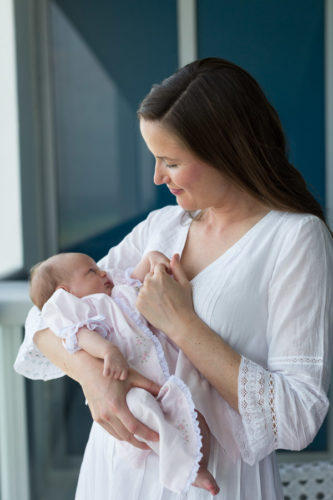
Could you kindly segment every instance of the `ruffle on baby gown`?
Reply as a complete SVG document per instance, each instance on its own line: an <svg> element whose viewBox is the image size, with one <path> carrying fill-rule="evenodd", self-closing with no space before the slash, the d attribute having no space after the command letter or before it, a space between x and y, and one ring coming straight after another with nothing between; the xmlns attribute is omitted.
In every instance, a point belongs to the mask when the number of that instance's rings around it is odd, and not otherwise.
<svg viewBox="0 0 333 500"><path fill-rule="evenodd" d="M201 451L202 441L196 413L189 390L179 378L172 375L162 387L157 399L144 389L136 388L131 389L127 395L127 403L130 410L136 418L158 433L160 438L158 442L146 441L136 435L139 440L146 442L159 457L159 479L163 486L179 494L186 494L189 488L195 479L199 468L199 463L202 457ZM119 453L135 468L144 467L145 460L150 451L139 450L128 443L118 441L116 445Z"/></svg>

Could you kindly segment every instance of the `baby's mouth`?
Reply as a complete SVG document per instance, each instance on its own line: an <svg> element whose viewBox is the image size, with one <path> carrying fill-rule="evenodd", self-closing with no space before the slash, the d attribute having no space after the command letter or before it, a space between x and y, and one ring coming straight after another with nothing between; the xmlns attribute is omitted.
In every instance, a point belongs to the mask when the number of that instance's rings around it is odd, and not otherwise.
<svg viewBox="0 0 333 500"><path fill-rule="evenodd" d="M109 280L107 280L104 284L104 285L106 289L111 290L113 288L114 284Z"/></svg>

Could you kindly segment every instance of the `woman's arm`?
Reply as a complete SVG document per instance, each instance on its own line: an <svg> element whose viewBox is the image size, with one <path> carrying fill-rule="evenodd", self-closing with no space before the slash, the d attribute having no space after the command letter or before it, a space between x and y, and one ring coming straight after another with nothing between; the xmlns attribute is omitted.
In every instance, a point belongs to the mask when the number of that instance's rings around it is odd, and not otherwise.
<svg viewBox="0 0 333 500"><path fill-rule="evenodd" d="M133 387L141 387L155 395L159 393L159 386L130 368L127 380L121 381L103 376L103 362L82 350L78 351L74 354L70 354L63 348L61 340L55 336L51 330L47 329L35 333L34 340L39 349L48 359L81 385L89 406L93 419L117 439L126 440L138 448L147 449L147 445L136 439L134 435L153 441L158 440L158 435L132 416L126 404L126 394Z"/></svg>
<svg viewBox="0 0 333 500"><path fill-rule="evenodd" d="M171 268L174 279L167 273L163 265L155 265L154 272L148 274L140 291L136 305L139 311L157 328L161 330L176 343L193 364L229 404L238 412L238 378L241 356L226 343L195 314L193 307L191 286L181 266L178 255L174 255L171 261Z"/></svg>

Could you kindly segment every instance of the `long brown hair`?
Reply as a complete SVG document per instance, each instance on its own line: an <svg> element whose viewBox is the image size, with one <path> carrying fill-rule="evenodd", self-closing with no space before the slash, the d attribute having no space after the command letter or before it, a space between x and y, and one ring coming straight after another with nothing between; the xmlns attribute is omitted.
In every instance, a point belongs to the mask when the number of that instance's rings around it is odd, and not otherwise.
<svg viewBox="0 0 333 500"><path fill-rule="evenodd" d="M301 174L288 160L284 133L277 112L268 101L258 83L245 70L226 60L217 58L206 58L186 65L161 83L154 85L139 107L138 114L139 118L150 121L158 120L180 139L193 153L225 174L234 182L261 202L275 209L300 213L309 213L317 216L325 222L325 217L320 205L309 191Z"/></svg>

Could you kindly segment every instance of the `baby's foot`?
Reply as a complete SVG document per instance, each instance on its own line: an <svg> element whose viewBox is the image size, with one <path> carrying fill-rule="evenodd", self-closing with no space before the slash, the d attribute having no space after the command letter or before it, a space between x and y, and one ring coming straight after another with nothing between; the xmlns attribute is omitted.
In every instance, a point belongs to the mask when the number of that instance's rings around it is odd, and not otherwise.
<svg viewBox="0 0 333 500"><path fill-rule="evenodd" d="M214 478L206 468L200 467L195 482L192 484L195 486L206 490L210 492L212 494L210 495L215 495L219 493L220 489L216 482Z"/></svg>

